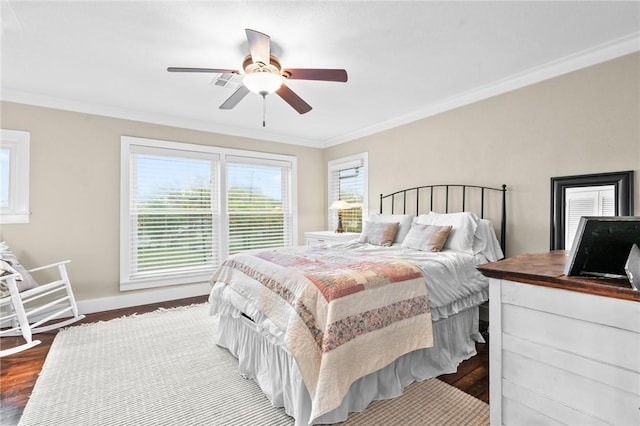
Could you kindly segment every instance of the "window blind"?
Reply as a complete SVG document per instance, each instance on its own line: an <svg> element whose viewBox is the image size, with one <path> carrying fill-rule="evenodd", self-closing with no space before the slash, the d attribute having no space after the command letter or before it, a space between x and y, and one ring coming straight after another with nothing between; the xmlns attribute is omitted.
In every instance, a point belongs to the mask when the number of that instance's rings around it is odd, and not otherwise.
<svg viewBox="0 0 640 426"><path fill-rule="evenodd" d="M130 162L130 243L130 277L134 278L189 274L211 272L218 262L217 239L219 230L214 181L217 177L218 155L197 155L151 148L132 150Z"/></svg>
<svg viewBox="0 0 640 426"><path fill-rule="evenodd" d="M287 247L292 245L292 215L290 191L290 177L291 167L290 163L283 161L260 161L256 159L248 159L240 157L228 157L227 162L227 186L228 250L230 254L252 249L258 249L278 247Z"/></svg>

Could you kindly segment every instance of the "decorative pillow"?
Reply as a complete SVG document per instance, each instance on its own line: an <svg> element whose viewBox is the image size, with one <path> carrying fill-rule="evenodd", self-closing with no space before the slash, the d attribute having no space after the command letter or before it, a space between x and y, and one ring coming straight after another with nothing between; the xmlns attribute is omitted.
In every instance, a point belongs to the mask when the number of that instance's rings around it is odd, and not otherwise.
<svg viewBox="0 0 640 426"><path fill-rule="evenodd" d="M443 248L446 249L469 253L473 253L473 243L474 237L478 224L478 218L476 214L472 212L465 212L441 214L440 213L430 212L429 214L417 216L415 223L442 226L453 226L450 234Z"/></svg>
<svg viewBox="0 0 640 426"><path fill-rule="evenodd" d="M439 252L443 247L452 228L451 226L424 225L422 224L413 224L409 232L402 243L402 248L410 248L424 251Z"/></svg>
<svg viewBox="0 0 640 426"><path fill-rule="evenodd" d="M393 242L396 243L402 243L402 242L410 230L412 223L415 218L415 215L403 214L389 214L371 213L368 219L369 222L394 223L399 223L399 227Z"/></svg>
<svg viewBox="0 0 640 426"><path fill-rule="evenodd" d="M36 287L38 284L24 267L20 263L14 254L6 243L7 242L0 242L0 275L7 275L15 273L20 274L16 278L16 283L19 291L24 291ZM4 295L9 293L7 282L3 281L0 284L0 295L4 296Z"/></svg>
<svg viewBox="0 0 640 426"><path fill-rule="evenodd" d="M398 231L399 226L398 222L391 223L377 222L372 222L366 221L363 231L358 242L384 246L391 246Z"/></svg>

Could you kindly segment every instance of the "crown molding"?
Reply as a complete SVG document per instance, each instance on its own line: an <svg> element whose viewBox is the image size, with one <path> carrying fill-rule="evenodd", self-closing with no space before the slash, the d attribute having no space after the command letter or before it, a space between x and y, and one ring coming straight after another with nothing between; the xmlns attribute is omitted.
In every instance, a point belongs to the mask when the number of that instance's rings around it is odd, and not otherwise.
<svg viewBox="0 0 640 426"><path fill-rule="evenodd" d="M319 148L326 148L344 143L407 124L527 86L626 55L640 50L640 33L635 33L626 37L532 68L498 81L429 105L416 111L375 124L325 141L309 139L251 129L242 128L166 115L145 112L96 104L80 102L68 99L52 97L8 89L2 89L0 100L71 111L195 130L281 143Z"/></svg>
<svg viewBox="0 0 640 426"><path fill-rule="evenodd" d="M53 97L26 92L3 88L0 94L0 100L5 101L56 109L96 115L141 122L215 133L252 139L318 148L320 141L285 135L265 131L228 126L217 123L207 122L162 114L152 113L78 101L64 98Z"/></svg>
<svg viewBox="0 0 640 426"><path fill-rule="evenodd" d="M424 108L402 116L396 117L356 131L326 141L322 148L327 148L397 127L502 94L591 66L633 53L640 51L640 33L635 33L626 37L541 65L492 83L427 106Z"/></svg>

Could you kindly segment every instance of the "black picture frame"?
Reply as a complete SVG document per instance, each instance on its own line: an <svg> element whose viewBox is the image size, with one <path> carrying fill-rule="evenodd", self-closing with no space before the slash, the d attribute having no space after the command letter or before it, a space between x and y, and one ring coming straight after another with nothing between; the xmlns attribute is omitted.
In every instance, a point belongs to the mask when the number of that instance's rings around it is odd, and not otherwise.
<svg viewBox="0 0 640 426"><path fill-rule="evenodd" d="M557 177L551 177L550 236L550 250L561 250L565 249L565 236L566 216L565 212L566 196L566 190L569 188L580 187L603 186L613 185L615 189L615 216L629 216L633 214L633 171L616 172Z"/></svg>

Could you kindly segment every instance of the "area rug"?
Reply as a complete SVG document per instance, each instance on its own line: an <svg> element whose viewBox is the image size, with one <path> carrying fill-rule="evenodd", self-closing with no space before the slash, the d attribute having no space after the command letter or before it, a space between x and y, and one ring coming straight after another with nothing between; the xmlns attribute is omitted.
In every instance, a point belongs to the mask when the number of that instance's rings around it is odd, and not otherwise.
<svg viewBox="0 0 640 426"><path fill-rule="evenodd" d="M280 408L274 408L253 381L242 378L237 372L237 361L227 350L217 347L214 340L217 321L208 316L207 304L180 308L168 309L60 330L55 339L20 422L22 426L41 425L179 425L248 426L255 425L292 426L295 421ZM373 402L364 412L352 414L343 426L383 425L488 425L489 412L488 405L437 379L411 384L402 396L391 400Z"/></svg>

